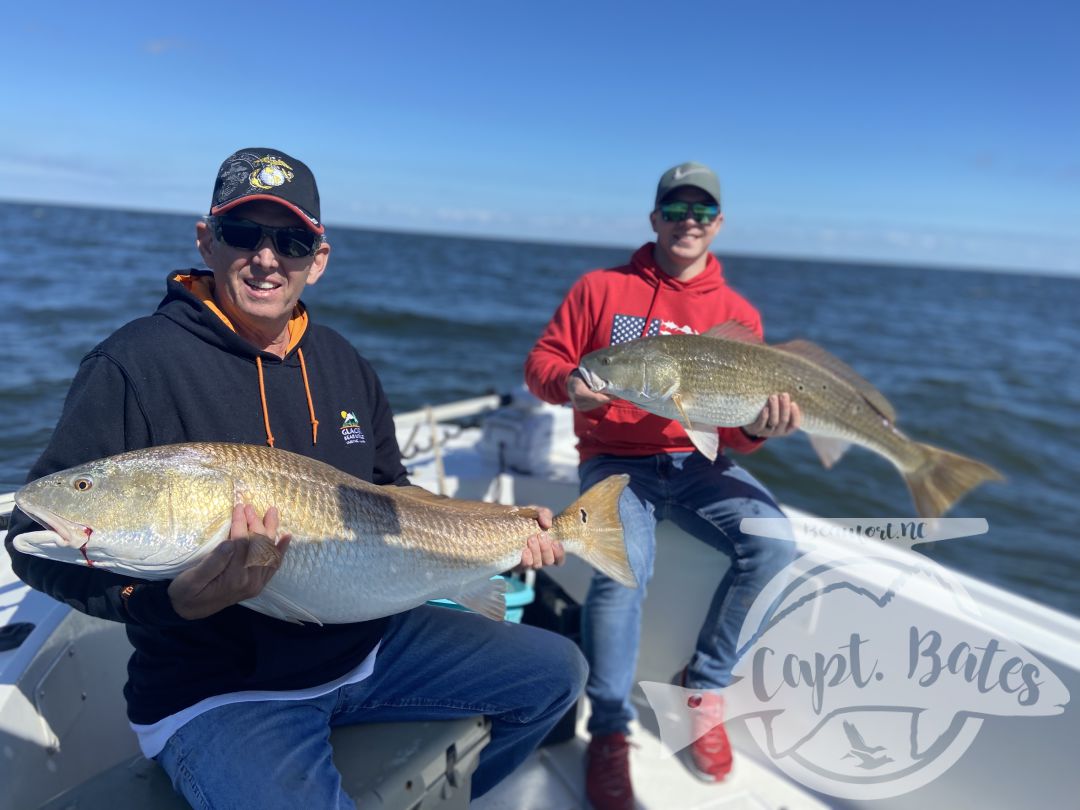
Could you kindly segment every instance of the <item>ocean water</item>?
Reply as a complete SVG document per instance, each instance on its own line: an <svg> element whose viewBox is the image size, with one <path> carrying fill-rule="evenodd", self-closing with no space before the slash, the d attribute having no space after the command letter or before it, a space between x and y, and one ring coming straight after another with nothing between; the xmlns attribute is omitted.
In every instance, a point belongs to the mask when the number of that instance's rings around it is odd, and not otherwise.
<svg viewBox="0 0 1080 810"><path fill-rule="evenodd" d="M848 362L890 398L908 435L985 461L1003 472L1008 482L985 484L966 497L948 516L987 518L989 534L922 547L938 561L1075 615L1080 615L1080 436L1076 431L1080 401L1080 278L724 256L722 237L717 246L729 281L761 309L770 343L800 337L815 341ZM341 331L374 363L396 411L514 388L521 384L523 359L571 283L586 269L626 262L632 248L601 248L455 238L329 227L332 254L326 276L304 296L314 318ZM193 243L195 217L0 203L0 287L3 303L0 344L6 348L0 392L0 493L17 489L50 435L78 361L92 346L126 321L152 311L163 294L166 272L201 264ZM822 469L804 436L794 435L740 460L783 501L826 517L900 517L911 514L910 498L900 477L887 461L856 447L831 471Z"/></svg>

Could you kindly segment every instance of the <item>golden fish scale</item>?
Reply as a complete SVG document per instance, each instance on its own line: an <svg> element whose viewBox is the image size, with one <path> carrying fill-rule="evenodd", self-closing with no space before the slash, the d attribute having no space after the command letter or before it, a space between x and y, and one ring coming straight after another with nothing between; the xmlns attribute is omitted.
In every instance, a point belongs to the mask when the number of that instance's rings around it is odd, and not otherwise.
<svg viewBox="0 0 1080 810"><path fill-rule="evenodd" d="M359 480L328 465L296 455L253 445L207 444L204 452L225 468L237 470L236 481L243 499L252 503L260 512L274 504L281 514L281 530L291 533L294 539L289 557L307 545L342 562L362 546L372 553L387 547L419 551L447 562L459 562L462 568L521 552L522 540L536 531L536 521L515 507L484 506L478 513L459 501L422 499L411 494L413 488L382 487Z"/></svg>
<svg viewBox="0 0 1080 810"><path fill-rule="evenodd" d="M401 612L436 597L453 597L493 607L492 589L484 580L517 564L526 539L537 531L536 510L436 497L417 487L381 487L359 480L321 462L267 447L221 443L191 443L142 449L89 463L35 481L20 491L23 505L37 513L92 527L91 551L110 569L164 580L197 563L212 545L228 536L235 503L248 503L262 515L272 505L281 512L280 532L292 534L292 542L268 588L244 605L273 616L332 623L360 621ZM590 490L578 507L555 518L551 535L571 551L593 559L621 581L633 584L633 575L626 562L616 504L627 478L615 475ZM92 479L89 487L72 486L81 476ZM68 542L78 547L83 538L73 535Z"/></svg>
<svg viewBox="0 0 1080 810"><path fill-rule="evenodd" d="M294 537L274 581L276 590L297 599L327 621L358 620L405 609L417 603L412 593L426 589L447 597L466 583L511 568L519 559L525 538L537 531L536 520L515 508L409 495L415 488L381 487L359 480L323 463L267 447L227 444L190 445L177 469L202 465L226 472L232 477L236 496L262 513L273 504L281 514L280 530ZM363 612L365 604L373 606L370 615Z"/></svg>
<svg viewBox="0 0 1080 810"><path fill-rule="evenodd" d="M233 502L232 493L220 488L198 486L197 480L207 473L201 466L192 468L188 461L163 470L160 458L170 458L166 448L152 448L140 459L123 461L119 457L103 459L91 464L100 465L100 473L91 473L100 476L99 486L117 477L124 482L123 497L105 498L96 516L95 526L124 534L133 545L154 544L162 537L169 538L181 547L196 548L208 539L204 530L220 524L223 516L230 512ZM146 531L144 526L134 526L126 531L118 528L130 525L129 504L134 500L142 505L141 514L145 515L153 531ZM197 497L185 497L193 484L197 489Z"/></svg>
<svg viewBox="0 0 1080 810"><path fill-rule="evenodd" d="M924 457L918 446L889 424L850 383L811 360L788 353L767 345L697 336L671 336L665 350L680 362L681 390L690 392L688 410L689 418L712 424L734 426L746 422L732 419L718 421L732 413L730 403L733 394L763 401L772 393L788 391L802 412L804 429L809 433L850 440L876 450L905 470L918 468ZM723 392L704 396L700 391Z"/></svg>

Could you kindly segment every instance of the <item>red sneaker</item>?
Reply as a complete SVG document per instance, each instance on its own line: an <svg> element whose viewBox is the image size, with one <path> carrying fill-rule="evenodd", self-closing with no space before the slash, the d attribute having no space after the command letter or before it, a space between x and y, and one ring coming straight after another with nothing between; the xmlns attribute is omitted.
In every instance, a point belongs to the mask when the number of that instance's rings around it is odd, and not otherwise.
<svg viewBox="0 0 1080 810"><path fill-rule="evenodd" d="M687 703L693 714L694 741L690 747L690 756L687 758L692 770L699 779L709 782L721 782L732 770L733 755L729 740L723 725L723 698L714 692L705 691L699 694L689 695ZM679 680L684 687L686 674L684 669Z"/></svg>
<svg viewBox="0 0 1080 810"><path fill-rule="evenodd" d="M620 733L592 737L587 750L586 794L593 810L633 810L635 803L630 777L629 754L630 744L625 734Z"/></svg>

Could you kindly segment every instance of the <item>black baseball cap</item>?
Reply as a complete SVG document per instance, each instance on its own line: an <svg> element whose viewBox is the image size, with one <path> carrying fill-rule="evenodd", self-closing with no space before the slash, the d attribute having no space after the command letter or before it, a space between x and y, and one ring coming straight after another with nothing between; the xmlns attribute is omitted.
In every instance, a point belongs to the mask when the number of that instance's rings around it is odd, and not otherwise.
<svg viewBox="0 0 1080 810"><path fill-rule="evenodd" d="M226 159L221 165L216 178L210 210L211 215L220 215L244 203L257 200L265 200L282 204L300 217L308 228L321 235L326 230L320 221L320 199L314 176L304 163L278 150L260 147L239 150Z"/></svg>

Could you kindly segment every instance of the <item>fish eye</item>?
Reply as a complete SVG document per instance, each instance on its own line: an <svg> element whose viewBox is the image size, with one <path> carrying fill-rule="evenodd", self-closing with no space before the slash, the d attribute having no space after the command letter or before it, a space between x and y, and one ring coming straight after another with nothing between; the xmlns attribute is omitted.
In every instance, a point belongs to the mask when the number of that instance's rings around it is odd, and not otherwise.
<svg viewBox="0 0 1080 810"><path fill-rule="evenodd" d="M602 358L602 364L606 366L610 365L611 363L611 358L609 357L606 357Z"/></svg>
<svg viewBox="0 0 1080 810"><path fill-rule="evenodd" d="M78 491L83 492L90 490L93 486L93 480L87 477L81 477L76 479L73 483L74 488Z"/></svg>

